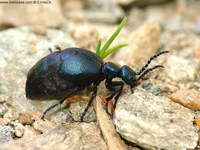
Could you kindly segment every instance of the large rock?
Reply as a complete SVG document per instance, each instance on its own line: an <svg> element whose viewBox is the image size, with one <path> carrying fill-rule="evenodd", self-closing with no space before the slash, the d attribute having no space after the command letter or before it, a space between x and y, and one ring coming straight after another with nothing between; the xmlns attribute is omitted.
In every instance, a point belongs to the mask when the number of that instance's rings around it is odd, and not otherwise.
<svg viewBox="0 0 200 150"><path fill-rule="evenodd" d="M128 46L117 52L115 56L115 59L119 61L120 65L127 64L125 65L130 65L142 63L146 62L149 58L157 53L158 45L159 47L160 33L160 27L157 23L151 22L147 22L137 29L136 30L127 32L125 36L122 32L121 34L123 38L124 35L124 39L122 39L123 43L128 43Z"/></svg>
<svg viewBox="0 0 200 150"><path fill-rule="evenodd" d="M125 94L120 98L116 108L115 113L114 122L116 126L116 130L120 133L122 137L129 141L141 146L141 147L153 150L157 149L176 150L194 149L197 145L198 138L197 129L193 124L195 114L194 112L178 104L173 102L169 99L165 97L154 96L154 95L150 93L139 87L135 89L134 94Z"/></svg>
<svg viewBox="0 0 200 150"><path fill-rule="evenodd" d="M48 1L52 3L40 4L1 4L0 7L0 27L3 26L13 26L32 25L41 25L49 27L58 27L62 25L64 20L58 3L57 1ZM31 2L40 2L38 1L28 1ZM23 2L27 2L25 1L20 1Z"/></svg>
<svg viewBox="0 0 200 150"><path fill-rule="evenodd" d="M70 36L62 31L53 29L46 29L46 33L42 35L35 33L34 28L30 27L23 27L19 28L15 28L6 30L0 32L0 51L1 55L0 60L0 68L1 72L0 77L0 94L3 94L9 97L10 105L21 113L27 113L33 110L38 108L43 110L47 108L58 101L37 101L29 100L25 98L25 87L26 77L29 70L38 60L47 55L51 53L48 50L49 47L52 47L57 44L64 48L70 47L75 45ZM60 107L55 108L52 112L57 109Z"/></svg>

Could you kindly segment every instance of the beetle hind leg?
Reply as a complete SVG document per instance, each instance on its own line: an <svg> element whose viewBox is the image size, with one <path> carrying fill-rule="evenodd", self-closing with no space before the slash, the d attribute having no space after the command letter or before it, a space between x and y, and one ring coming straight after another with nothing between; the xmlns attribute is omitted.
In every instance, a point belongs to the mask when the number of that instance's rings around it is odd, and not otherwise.
<svg viewBox="0 0 200 150"><path fill-rule="evenodd" d="M92 96L89 102L88 103L88 104L81 116L81 122L83 122L84 117L86 114L88 110L91 105L93 100L96 96L97 92L97 86L98 86L100 82L96 82L98 83L94 83L94 86Z"/></svg>
<svg viewBox="0 0 200 150"><path fill-rule="evenodd" d="M42 115L41 119L44 120L44 118L47 112L49 111L60 104L60 105L69 97L82 90L84 88L75 88L74 90L70 92L67 96L62 99L57 103L51 106L44 111Z"/></svg>

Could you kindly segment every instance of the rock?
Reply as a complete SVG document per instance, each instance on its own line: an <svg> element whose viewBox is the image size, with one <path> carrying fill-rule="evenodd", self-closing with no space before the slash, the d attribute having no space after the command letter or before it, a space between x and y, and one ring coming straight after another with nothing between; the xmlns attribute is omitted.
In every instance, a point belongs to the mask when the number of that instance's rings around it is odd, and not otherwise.
<svg viewBox="0 0 200 150"><path fill-rule="evenodd" d="M1 104L5 103L8 99L8 96L4 95L0 95L0 104Z"/></svg>
<svg viewBox="0 0 200 150"><path fill-rule="evenodd" d="M33 65L40 59L50 53L48 49L49 47L53 47L55 44L59 45L63 48L71 47L75 45L69 35L60 30L52 29L47 29L46 34L42 36L39 34L35 34L32 27L23 27L19 28L15 28L6 30L0 32L0 51L1 55L0 60L1 63L0 68L1 72L0 77L0 88L1 94L8 96L10 101L10 106L15 109L22 113L27 113L37 109L45 110L52 105L58 102L57 100L46 101L28 100L25 96L25 87L26 77L28 72ZM47 117L55 112L61 108L59 106L47 113ZM36 50L35 53L29 53L29 49L33 46Z"/></svg>
<svg viewBox="0 0 200 150"><path fill-rule="evenodd" d="M6 107L4 105L0 104L0 117L3 117L4 115L7 111Z"/></svg>
<svg viewBox="0 0 200 150"><path fill-rule="evenodd" d="M0 8L0 26L13 26L32 25L41 25L49 27L60 27L63 23L63 18L59 5L57 1L47 1L52 3L48 4L9 4L11 5L5 4L1 4Z"/></svg>
<svg viewBox="0 0 200 150"><path fill-rule="evenodd" d="M32 124L33 122L33 121L30 114L26 113L21 113L20 115L19 113L19 118L18 119L21 124Z"/></svg>
<svg viewBox="0 0 200 150"><path fill-rule="evenodd" d="M33 127L35 130L40 132L43 133L47 132L50 128L53 128L54 124L47 120L43 121L44 120L39 120L33 123Z"/></svg>
<svg viewBox="0 0 200 150"><path fill-rule="evenodd" d="M66 18L77 22L77 21L81 22L85 21L101 23L116 23L120 20L125 16L125 14L122 8L115 4L110 2L111 1L100 1L86 0L84 5L83 1L79 1L68 0L70 1L66 1L64 6L63 7L63 11Z"/></svg>
<svg viewBox="0 0 200 150"><path fill-rule="evenodd" d="M47 131L55 126L55 124L46 119L42 120L41 117L43 112L42 111L37 109L37 110L32 111L30 115L31 115L35 122L34 121L32 125L35 130L41 133L47 132Z"/></svg>
<svg viewBox="0 0 200 150"><path fill-rule="evenodd" d="M14 125L15 135L15 136L20 137L22 137L24 133L24 126L20 123L13 122L10 124Z"/></svg>
<svg viewBox="0 0 200 150"><path fill-rule="evenodd" d="M11 108L9 108L7 112L5 114L3 118L5 120L6 120L7 123L17 120L19 116L19 112L15 110L14 110Z"/></svg>
<svg viewBox="0 0 200 150"><path fill-rule="evenodd" d="M35 136L36 137L41 134L40 132L35 130L32 126L28 125L25 125L24 130L23 140L24 139L31 139Z"/></svg>
<svg viewBox="0 0 200 150"><path fill-rule="evenodd" d="M196 118L195 121L196 124L199 128L200 126L200 118Z"/></svg>
<svg viewBox="0 0 200 150"><path fill-rule="evenodd" d="M1 149L10 149L8 148L13 147L17 150L25 149L30 150L39 149L43 150L44 149L52 149L67 150L65 149L72 150L82 149L93 150L107 150L106 144L105 143L102 139L101 134L99 129L96 125L92 124L84 123L75 123L73 124L65 124L54 127L44 134L41 134L36 137L37 136L32 136L28 139L20 139L6 143L1 145Z"/></svg>
<svg viewBox="0 0 200 150"><path fill-rule="evenodd" d="M161 89L155 85L150 82L145 82L142 84L142 88L143 88L151 93L155 95L158 95L161 91Z"/></svg>
<svg viewBox="0 0 200 150"><path fill-rule="evenodd" d="M148 22L136 30L131 32L127 32L126 37L126 41L123 43L128 43L128 46L121 50L116 53L115 58L117 60L126 60L126 62L119 63L122 64L120 65L127 64L125 65L144 63L152 56L156 54L157 52L160 36L160 26L157 24L152 22ZM127 36L128 34L128 38Z"/></svg>
<svg viewBox="0 0 200 150"><path fill-rule="evenodd" d="M7 125L9 123L8 120L6 120L2 118L0 118L0 125Z"/></svg>
<svg viewBox="0 0 200 150"><path fill-rule="evenodd" d="M200 110L200 92L192 89L191 90L189 89L181 89L173 93L168 97L175 102L180 104L190 109L195 110Z"/></svg>
<svg viewBox="0 0 200 150"><path fill-rule="evenodd" d="M72 103L69 109L72 115L72 118L76 121L81 121L80 118L81 120L81 116L87 106L88 103L84 102L75 102L77 103ZM87 122L92 122L96 121L96 114L95 114L93 106L90 106L90 107L87 112L84 118L84 121Z"/></svg>
<svg viewBox="0 0 200 150"><path fill-rule="evenodd" d="M48 34L47 33L47 28L44 26L40 26L38 25L33 27L33 32L37 34L44 35Z"/></svg>
<svg viewBox="0 0 200 150"><path fill-rule="evenodd" d="M175 149L181 150L190 149L194 149L197 145L198 138L197 129L193 124L195 114L194 112L180 105L173 102L169 99L165 97L161 97L155 96L150 93L139 87L135 89L134 94L124 94L119 100L117 106L115 110L114 123L116 126L116 130L120 133L122 137L129 141L141 146L141 147L152 150L157 149L166 149L170 150Z"/></svg>
<svg viewBox="0 0 200 150"><path fill-rule="evenodd" d="M194 51L196 57L199 58L200 58L200 48L196 48Z"/></svg>
<svg viewBox="0 0 200 150"><path fill-rule="evenodd" d="M200 20L198 20L194 28L194 31L198 34L200 34Z"/></svg>
<svg viewBox="0 0 200 150"><path fill-rule="evenodd" d="M84 9L84 5L85 5L83 1L82 0L78 0L74 1L75 0L67 0L69 1L65 1L63 7L63 8L65 11L72 10L80 10Z"/></svg>
<svg viewBox="0 0 200 150"><path fill-rule="evenodd" d="M195 80L197 64L196 64L193 62L188 60L181 57L175 56L170 56L167 61L166 74L167 72L168 77L169 77L173 80L177 82L193 81Z"/></svg>
<svg viewBox="0 0 200 150"><path fill-rule="evenodd" d="M12 140L14 136L14 129L12 127L8 126L6 126L0 125L0 144L7 142Z"/></svg>
<svg viewBox="0 0 200 150"><path fill-rule="evenodd" d="M71 25L70 31L69 29L70 34L72 37L76 42L77 47L78 47L90 50L95 50L97 45L97 42L99 38L98 30L97 28L93 26L83 25L73 25L72 27Z"/></svg>

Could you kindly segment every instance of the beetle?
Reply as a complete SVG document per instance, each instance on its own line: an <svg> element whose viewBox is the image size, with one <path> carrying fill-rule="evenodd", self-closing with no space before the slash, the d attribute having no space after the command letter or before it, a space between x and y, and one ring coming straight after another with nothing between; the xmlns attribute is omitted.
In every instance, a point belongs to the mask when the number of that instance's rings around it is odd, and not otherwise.
<svg viewBox="0 0 200 150"><path fill-rule="evenodd" d="M123 89L124 83L129 85L133 94L133 88L137 85L139 80L143 78L146 74L153 70L157 68L162 68L162 65L157 65L151 68L147 69L152 60L163 54L170 52L168 51L163 51L157 54L150 58L142 69L138 72L133 71L130 67L126 65L119 67L115 64L110 62L104 63L102 59L96 54L90 51L84 49L78 48L68 48L63 50L58 46L56 46L57 51L53 52L47 56L39 60L28 72L25 91L26 91L26 97L33 100L47 100L58 99L59 102L46 109L43 113L41 118L44 119L45 114L51 109L64 102L68 98L73 95L83 90L89 86L93 84L93 90L91 98L81 117L81 121L83 121L85 115L97 93L97 88L101 81L105 80L105 85L107 89L113 92L106 100L106 111L109 116L112 117L111 113L108 110L108 104L111 99L115 98L114 109L118 99ZM114 81L112 80L117 77L122 79L122 81Z"/></svg>

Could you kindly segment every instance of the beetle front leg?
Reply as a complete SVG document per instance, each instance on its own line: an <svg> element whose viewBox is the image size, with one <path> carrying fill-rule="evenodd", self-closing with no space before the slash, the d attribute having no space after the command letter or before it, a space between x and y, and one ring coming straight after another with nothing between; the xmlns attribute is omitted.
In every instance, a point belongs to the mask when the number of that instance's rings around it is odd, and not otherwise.
<svg viewBox="0 0 200 150"><path fill-rule="evenodd" d="M119 97L121 94L123 87L124 83L121 81L112 81L112 79L107 79L105 83L106 84L106 88L111 91L114 91L114 93L106 99L106 112L112 119L112 114L110 114L110 112L108 110L108 104L111 99L115 96L115 100L114 107L115 108ZM115 86L120 86L120 88L115 88Z"/></svg>

